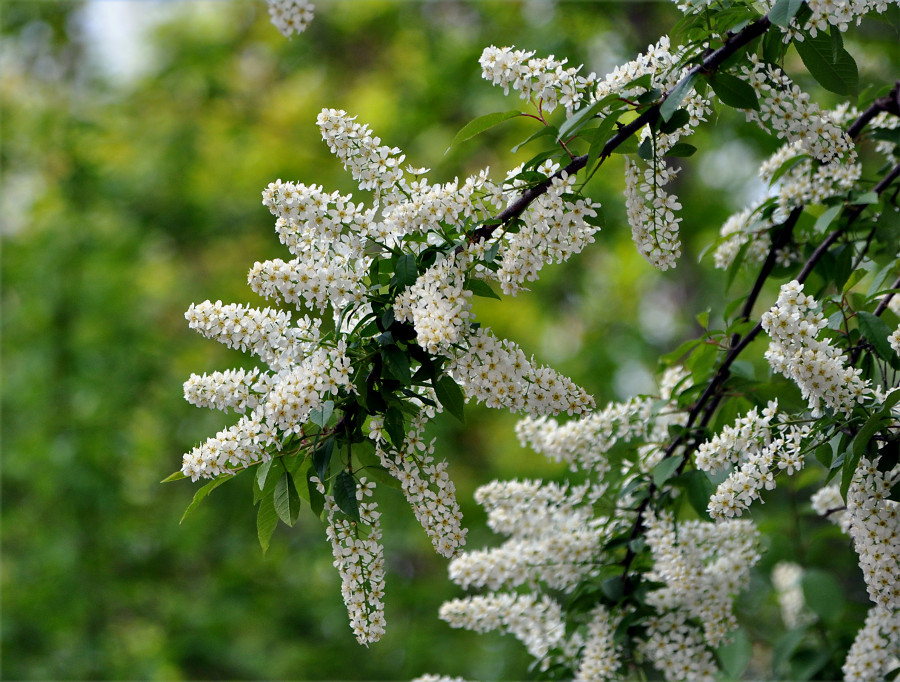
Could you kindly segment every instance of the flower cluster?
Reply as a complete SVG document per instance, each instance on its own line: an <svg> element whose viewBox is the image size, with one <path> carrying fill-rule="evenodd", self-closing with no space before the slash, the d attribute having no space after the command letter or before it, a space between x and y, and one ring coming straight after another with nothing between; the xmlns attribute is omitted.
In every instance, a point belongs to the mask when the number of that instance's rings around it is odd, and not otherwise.
<svg viewBox="0 0 900 682"><path fill-rule="evenodd" d="M745 244L744 262L752 264L760 263L765 259L771 244L771 229L782 223L792 209L808 204L822 204L825 200L842 195L855 186L863 170L852 152L844 160L835 160L827 164L819 164L805 154L800 142L791 142L784 145L760 165L759 174L762 180L774 185L770 192L776 203L775 210L763 211L763 207L771 201L768 197L763 197L741 211L732 215L723 225L720 232L722 240L715 250L714 259L717 268L727 269ZM837 123L846 117L843 109L825 114ZM787 250L779 255L779 264L787 265L794 259Z"/></svg>
<svg viewBox="0 0 900 682"><path fill-rule="evenodd" d="M259 403L261 396L267 394L271 388L272 378L270 374L255 368L250 371L239 369L200 375L192 374L183 386L185 399L190 403L199 407L207 407L225 411L231 409L241 414L256 407Z"/></svg>
<svg viewBox="0 0 900 682"><path fill-rule="evenodd" d="M439 617L455 628L463 628L481 633L494 630L512 634L525 645L530 655L538 659L544 658L550 649L558 645L565 637L565 628L560 607L553 599L546 595L500 593L471 596L446 602L440 607Z"/></svg>
<svg viewBox="0 0 900 682"><path fill-rule="evenodd" d="M372 259L364 254L364 241L373 212L350 202L350 196L324 192L322 187L278 180L263 190L263 203L277 219L276 230L280 239L297 258L288 262L278 259L255 263L248 276L248 283L254 291L264 297L283 301L299 307L303 305L323 311L329 306L336 312L349 304L358 304L363 300L365 291L363 280Z"/></svg>
<svg viewBox="0 0 900 682"><path fill-rule="evenodd" d="M805 600L801 582L805 570L798 563L782 561L775 565L771 577L781 612L782 620L787 628L794 629L805 623L810 622L812 614L805 609Z"/></svg>
<svg viewBox="0 0 900 682"><path fill-rule="evenodd" d="M403 175L401 167L405 157L399 148L381 145L381 139L373 135L368 125L357 123L355 117L342 110L330 109L323 109L317 117L317 122L323 139L331 151L342 163L359 185L360 189L373 191L377 199L383 195L389 200L395 197Z"/></svg>
<svg viewBox="0 0 900 682"><path fill-rule="evenodd" d="M733 426L726 425L721 432L699 446L695 461L698 468L713 474L732 466L736 467L718 487L709 501L709 514L715 518L740 516L760 494L763 488L770 490L775 487L774 473L780 470L792 475L804 467L803 451L806 439L812 427L809 423L797 424L784 423L778 419L777 401L772 401L760 414L755 406L744 416L737 419Z"/></svg>
<svg viewBox="0 0 900 682"><path fill-rule="evenodd" d="M872 11L882 13L886 11L891 0L807 0L806 4L810 8L811 14L803 28L815 37L819 30L826 31L830 25L836 27L839 31L844 32L848 30L850 24L854 22L858 25L861 21L862 17ZM789 30L795 36L796 19Z"/></svg>
<svg viewBox="0 0 900 682"><path fill-rule="evenodd" d="M454 559L450 566L450 578L465 589L472 587L486 587L492 590L542 582L552 589L571 589L593 569L593 560L600 537L599 525L592 521L590 507L582 505L588 485L571 488L552 483L543 484L539 481L496 481L477 489L476 499L488 512L488 524L494 532L509 535L509 539L499 548L468 552Z"/></svg>
<svg viewBox="0 0 900 682"><path fill-rule="evenodd" d="M393 449L383 437L381 430L381 420L374 418L370 424L370 437L374 440L380 461L387 471L401 483L403 492L417 519L429 537L436 552L448 558L455 556L463 545L468 531L462 527L462 515L455 496L455 485L447 475L447 461L434 462L434 441L426 446L421 436L430 415L423 410L423 414L414 419L403 445L402 452Z"/></svg>
<svg viewBox="0 0 900 682"><path fill-rule="evenodd" d="M712 647L717 647L738 624L732 610L732 599L749 581L749 571L760 557L757 549L758 533L751 521L731 520L713 524L700 521L682 521L676 526L669 515L648 515L646 540L652 551L654 566L647 576L649 580L661 582L666 585L648 595L648 603L658 608L661 612L674 611L696 619L702 623L703 638Z"/></svg>
<svg viewBox="0 0 900 682"><path fill-rule="evenodd" d="M467 259L464 254L452 254L430 268L399 296L394 303L394 314L397 319L412 322L417 334L417 344L433 354L446 354L452 345L457 344L468 335L472 291L464 289Z"/></svg>
<svg viewBox="0 0 900 682"><path fill-rule="evenodd" d="M641 134L641 145L650 145L650 159L646 164L638 160L626 159L625 188L626 210L634 241L641 255L661 271L674 267L680 254L679 226L681 219L675 213L682 208L676 197L664 189L677 175L677 169L666 165L664 158L683 136L690 134L699 123L704 120L711 110L709 101L697 93L691 93L686 99L683 106L689 117L685 124L670 132L655 132L646 127ZM623 89L621 96L635 96L628 84L638 76L651 75L651 87L666 91L674 87L683 74L683 70L675 68L679 57L685 52L682 47L671 50L668 39L663 39L634 61L620 67L606 78L598 90L597 97Z"/></svg>
<svg viewBox="0 0 900 682"><path fill-rule="evenodd" d="M366 534L357 522L339 515L340 510L333 496L327 494L321 482L315 479L319 491L325 498L324 510L327 518L327 537L331 543L334 557L334 565L338 570L342 583L342 594L350 619L350 625L359 643L363 644L378 641L385 631L384 606L384 563L380 514L374 501L366 502L372 497L375 484L362 477L356 489L356 498L359 511L360 522L366 527Z"/></svg>
<svg viewBox="0 0 900 682"><path fill-rule="evenodd" d="M801 149L823 163L827 163L853 152L853 143L842 129L820 110L818 104L810 102L810 97L791 81L789 77L779 69L762 61L755 55L750 55L750 66L743 66L742 71L758 96L760 107L759 111L746 110L747 121L756 121L763 128L770 127L779 138L786 138L789 142L799 144Z"/></svg>
<svg viewBox="0 0 900 682"><path fill-rule="evenodd" d="M661 616L649 619L647 626L648 638L641 643L640 650L653 664L656 669L662 672L668 682L678 682L685 680L692 682L713 682L719 672L712 654L703 639L702 632L694 625L688 621L684 613L677 611L668 611Z"/></svg>
<svg viewBox="0 0 900 682"><path fill-rule="evenodd" d="M546 58L534 58L534 52L518 50L510 47L498 48L492 45L484 50L479 60L482 70L482 76L493 84L502 86L506 95L510 88L520 92L521 99L528 101L538 101L542 110L551 112L560 104L570 113L578 107L584 96L584 92L596 82L596 75L592 73L586 77L578 75L582 67L564 69L567 60L556 60L552 55Z"/></svg>
<svg viewBox="0 0 900 682"><path fill-rule="evenodd" d="M593 235L600 229L586 220L595 216L600 205L587 198L580 198L573 201L565 198L572 193L576 177L563 172L559 177L554 176L559 165L546 162L539 167L538 171L552 179L550 188L534 202L514 231L498 230L496 236L503 240L500 267L496 274L504 294L515 295L522 287L523 282L537 280L539 272L545 263L563 262L573 255L581 252L586 245L594 241Z"/></svg>
<svg viewBox="0 0 900 682"><path fill-rule="evenodd" d="M295 33L299 34L306 30L314 15L315 5L307 0L267 0L268 10L271 22L285 37L290 38Z"/></svg>
<svg viewBox="0 0 900 682"><path fill-rule="evenodd" d="M575 676L576 682L590 682L598 680L610 680L617 679L617 674L620 664L619 657L620 651L613 638L616 623L604 605L599 605L591 611L581 661Z"/></svg>
<svg viewBox="0 0 900 682"><path fill-rule="evenodd" d="M295 326L291 326L291 313L268 308L259 309L235 304L223 305L221 301L211 302L207 300L199 304L191 304L185 315L190 328L207 338L216 340L230 348L252 352L275 371L287 368L310 353L318 345L320 321L304 316Z"/></svg>
<svg viewBox="0 0 900 682"><path fill-rule="evenodd" d="M803 295L803 286L795 280L782 286L777 302L761 319L763 328L772 339L765 356L773 370L793 380L800 388L814 415L821 414L820 402L835 411L847 412L870 393L868 380L864 381L860 378L861 370L845 366L846 357L827 340L818 340L818 334L827 324L814 298Z"/></svg>
<svg viewBox="0 0 900 682"><path fill-rule="evenodd" d="M519 346L510 341L498 339L488 328L480 328L468 339L469 347L463 351L457 351L448 370L462 387L468 399L475 399L489 407L506 408L513 412L524 412L534 417L563 412L579 414L594 406L593 399L570 379L547 367L536 367L526 356Z"/></svg>
<svg viewBox="0 0 900 682"><path fill-rule="evenodd" d="M869 461L864 457L860 461L847 495L846 525L859 557L859 563L872 601L884 609L896 611L900 610L900 504L888 498L892 487L900 480L900 464L886 472L878 469L879 458Z"/></svg>
<svg viewBox="0 0 900 682"><path fill-rule="evenodd" d="M873 606L869 612L864 625L858 632L845 661L843 671L845 679L863 681L883 679L889 671L897 667L897 659L900 655L900 544L900 504L887 498L890 490L900 479L900 465L896 465L889 471L879 470L879 457L871 461L863 457L859 462L848 490L845 508L837 485L823 487L813 498L813 508L821 515L826 515L853 539L854 545Z"/></svg>
<svg viewBox="0 0 900 682"><path fill-rule="evenodd" d="M900 610L889 611L874 607L868 613L864 624L857 634L845 660L842 670L845 679L849 682L873 682L886 679L889 673L896 670L900 656Z"/></svg>

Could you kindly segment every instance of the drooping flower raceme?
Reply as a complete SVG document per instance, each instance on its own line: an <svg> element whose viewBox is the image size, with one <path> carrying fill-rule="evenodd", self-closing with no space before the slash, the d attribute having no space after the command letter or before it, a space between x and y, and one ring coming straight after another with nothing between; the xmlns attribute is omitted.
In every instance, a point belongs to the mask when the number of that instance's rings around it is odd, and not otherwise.
<svg viewBox="0 0 900 682"><path fill-rule="evenodd" d="M814 415L821 413L821 403L835 411L847 412L870 393L869 382L860 379L861 369L845 366L846 357L828 341L817 339L819 333L827 324L814 298L803 294L803 286L795 280L782 286L776 305L762 316L762 326L772 339L766 357L773 370L793 380L800 388Z"/></svg>

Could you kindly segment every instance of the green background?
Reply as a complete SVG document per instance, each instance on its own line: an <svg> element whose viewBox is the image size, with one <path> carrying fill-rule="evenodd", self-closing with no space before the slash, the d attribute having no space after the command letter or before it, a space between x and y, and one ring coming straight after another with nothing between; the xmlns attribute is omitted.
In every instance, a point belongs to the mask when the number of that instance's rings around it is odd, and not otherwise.
<svg viewBox="0 0 900 682"><path fill-rule="evenodd" d="M2 677L9 679L404 679L430 671L487 680L528 677L525 651L514 639L452 630L436 617L439 604L460 594L399 494L382 495L387 565L387 636L369 649L358 647L349 629L323 525L307 512L293 529L278 528L266 557L260 553L248 477L220 487L179 526L181 515L199 484L158 482L180 467L181 454L235 419L184 403L181 384L191 374L249 365L248 358L189 332L182 312L203 299L260 303L245 284L253 261L285 256L259 192L278 177L348 192L356 188L319 138L314 119L322 107L345 108L438 182L490 165L496 178L539 148L508 151L535 129L516 120L444 154L456 131L477 115L526 106L480 79L479 55L485 45L510 45L554 54L602 73L644 48L678 19L670 3L436 2L321 2L309 31L286 41L268 21L264 2L203 2L129 3L152 48L142 71L131 79L112 78L84 28L83 3L3 1L0 154L3 200L2 283ZM587 251L564 266L548 267L541 282L515 300L477 302L478 319L587 387L600 403L652 388L657 356L700 332L692 316L710 306L721 315L724 276L697 259L724 219L753 192L754 165L778 144L724 113L715 133L700 132L691 143L720 151L691 158L675 189L684 204L683 259L676 272L657 273L636 254L624 218L621 157L611 160L588 188L606 209L607 225ZM784 634L766 575L777 559L792 558L829 567L846 597L845 626L826 646L845 649L864 612L865 594L852 553L836 530L803 514L813 478L773 495L753 514L764 525L794 524L770 547L744 607L771 643ZM564 477L565 470L518 446L512 432L515 416L470 408L464 429L445 418L431 428L457 485L473 548L493 541L471 496L478 485L498 477ZM880 24L868 22L858 43L870 46L863 78L889 83L898 61L887 48L893 35ZM772 649L756 652L761 666L772 657Z"/></svg>

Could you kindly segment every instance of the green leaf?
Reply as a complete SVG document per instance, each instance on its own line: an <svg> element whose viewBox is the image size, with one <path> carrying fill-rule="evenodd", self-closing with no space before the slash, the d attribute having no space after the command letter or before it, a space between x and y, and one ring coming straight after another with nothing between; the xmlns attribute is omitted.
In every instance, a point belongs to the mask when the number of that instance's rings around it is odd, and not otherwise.
<svg viewBox="0 0 900 682"><path fill-rule="evenodd" d="M802 42L795 41L794 45L804 64L814 78L825 88L840 95L848 96L855 94L858 86L858 68L852 56L844 48L840 48L835 57L832 39L827 33L819 31L815 39L806 33Z"/></svg>
<svg viewBox="0 0 900 682"><path fill-rule="evenodd" d="M801 7L803 0L778 0L768 14L769 20L777 26L784 28L788 28L791 21Z"/></svg>
<svg viewBox="0 0 900 682"><path fill-rule="evenodd" d="M816 569L810 569L803 573L801 584L806 603L819 617L824 623L836 623L844 610L845 599L842 587L830 573Z"/></svg>
<svg viewBox="0 0 900 682"><path fill-rule="evenodd" d="M690 119L689 113L684 109L678 109L667 122L663 122L660 128L660 132L670 134L674 132L688 123Z"/></svg>
<svg viewBox="0 0 900 682"><path fill-rule="evenodd" d="M853 203L859 205L866 205L878 203L880 200L878 193L874 192L868 192L862 194L855 197Z"/></svg>
<svg viewBox="0 0 900 682"><path fill-rule="evenodd" d="M309 420L314 424L321 428L325 428L334 411L334 401L330 400L326 400L318 407L311 410L309 414Z"/></svg>
<svg viewBox="0 0 900 682"><path fill-rule="evenodd" d="M522 115L521 111L515 110L514 111L500 112L493 113L478 117L470 122L459 131L452 141L450 146L447 151L458 145L499 124L511 118Z"/></svg>
<svg viewBox="0 0 900 682"><path fill-rule="evenodd" d="M485 262L489 263L489 264L494 262L499 251L500 245L500 241L495 241L491 246L486 249L485 254Z"/></svg>
<svg viewBox="0 0 900 682"><path fill-rule="evenodd" d="M260 490L264 489L267 476L272 465L275 460L273 458L261 463L257 469L256 478L257 485Z"/></svg>
<svg viewBox="0 0 900 682"><path fill-rule="evenodd" d="M356 480L347 471L342 470L335 479L332 491L338 508L358 523L360 520L356 491L357 487Z"/></svg>
<svg viewBox="0 0 900 682"><path fill-rule="evenodd" d="M465 283L465 288L473 292L474 295L487 298L493 298L497 300L501 300L501 297L493 291L493 290L484 280L476 278L471 278Z"/></svg>
<svg viewBox="0 0 900 682"><path fill-rule="evenodd" d="M682 461L682 457L678 456L672 456L663 459L655 465L652 471L652 478L654 485L658 488L662 486L676 471Z"/></svg>
<svg viewBox="0 0 900 682"><path fill-rule="evenodd" d="M407 386L411 384L410 362L408 357L396 344L382 347L381 353L385 366L393 377L403 385Z"/></svg>
<svg viewBox="0 0 900 682"><path fill-rule="evenodd" d="M623 579L621 575L617 575L606 579L601 583L600 589L607 598L613 602L619 602L623 597L625 592Z"/></svg>
<svg viewBox="0 0 900 682"><path fill-rule="evenodd" d="M618 114L612 114L606 117L599 126L591 132L591 140L586 167L590 170L595 162L602 154L606 144L614 135L616 123L618 122Z"/></svg>
<svg viewBox="0 0 900 682"><path fill-rule="evenodd" d="M524 141L514 146L510 151L514 154L523 146L538 138L550 135L558 136L558 131L555 126L544 126L524 140Z"/></svg>
<svg viewBox="0 0 900 682"><path fill-rule="evenodd" d="M186 478L185 474L179 470L173 473L166 478L161 481L161 483L171 482L173 481L180 480Z"/></svg>
<svg viewBox="0 0 900 682"><path fill-rule="evenodd" d="M189 513L195 509L213 490L228 481L235 477L230 474L225 474L206 484L199 489L195 494L192 501L186 509L179 523L182 523Z"/></svg>
<svg viewBox="0 0 900 682"><path fill-rule="evenodd" d="M270 546L270 541L278 522L278 516L275 510L274 502L272 496L266 496L261 500L257 515L257 536L264 555Z"/></svg>
<svg viewBox="0 0 900 682"><path fill-rule="evenodd" d="M464 406L465 402L463 393L461 389L451 376L444 374L437 378L433 383L436 395L441 404L447 411L461 422L465 422L464 413Z"/></svg>
<svg viewBox="0 0 900 682"><path fill-rule="evenodd" d="M893 365L898 359L897 354L895 354L888 341L888 337L891 335L892 331L882 319L866 311L858 311L858 322L860 330L865 337L872 345L879 356Z"/></svg>
<svg viewBox="0 0 900 682"><path fill-rule="evenodd" d="M732 634L728 643L720 645L716 650L716 654L721 664L722 670L728 679L735 680L740 679L752 657L752 646L744 630L739 628Z"/></svg>
<svg viewBox="0 0 900 682"><path fill-rule="evenodd" d="M416 281L418 274L415 255L410 254L403 254L393 259L394 273L393 281L401 286L407 286L412 284Z"/></svg>
<svg viewBox="0 0 900 682"><path fill-rule="evenodd" d="M324 483L327 479L327 475L330 462L335 445L335 441L334 437L330 437L325 440L314 450L312 458L313 468L319 479Z"/></svg>
<svg viewBox="0 0 900 682"><path fill-rule="evenodd" d="M831 466L833 456L832 447L827 443L823 443L816 448L815 453L816 459L828 470Z"/></svg>
<svg viewBox="0 0 900 682"><path fill-rule="evenodd" d="M638 157L646 161L652 161L654 157L654 143L652 135L645 138L640 144L638 148Z"/></svg>
<svg viewBox="0 0 900 682"><path fill-rule="evenodd" d="M659 112L663 121L669 121L679 107L682 102L688 95L692 89L698 74L694 72L679 82L668 95L660 107Z"/></svg>
<svg viewBox="0 0 900 682"><path fill-rule="evenodd" d="M300 504L300 498L295 485L293 478L289 473L285 472L280 479L274 490L273 498L274 508L278 516L283 522L289 526L293 526L299 516Z"/></svg>
<svg viewBox="0 0 900 682"><path fill-rule="evenodd" d="M708 510L709 501L715 490L715 486L704 471L692 470L669 480L669 484L686 489L688 502L700 518L706 520L711 520Z"/></svg>
<svg viewBox="0 0 900 682"><path fill-rule="evenodd" d="M558 142L562 139L567 139L575 134L591 121L595 117L597 113L610 104L611 101L618 99L618 95L610 95L593 102L589 106L581 108L570 117L560 126L556 141Z"/></svg>
<svg viewBox="0 0 900 682"><path fill-rule="evenodd" d="M710 85L718 98L727 105L739 109L759 110L759 102L756 92L750 84L743 80L730 74L720 72L710 75L709 80Z"/></svg>
<svg viewBox="0 0 900 682"><path fill-rule="evenodd" d="M690 157L697 151L696 147L687 143L679 142L672 146L664 155L667 157Z"/></svg>
<svg viewBox="0 0 900 682"><path fill-rule="evenodd" d="M311 479L315 474L312 468L307 471L307 487L309 498L310 507L316 517L321 517L324 508L325 496L320 492L317 484Z"/></svg>
<svg viewBox="0 0 900 682"><path fill-rule="evenodd" d="M826 231L833 221L836 216L840 213L843 207L842 205L837 205L828 208L816 221L814 227L815 232L822 234Z"/></svg>
<svg viewBox="0 0 900 682"><path fill-rule="evenodd" d="M399 449L402 445L406 436L406 431L402 412L396 405L392 405L386 409L384 423L384 427L395 447Z"/></svg>

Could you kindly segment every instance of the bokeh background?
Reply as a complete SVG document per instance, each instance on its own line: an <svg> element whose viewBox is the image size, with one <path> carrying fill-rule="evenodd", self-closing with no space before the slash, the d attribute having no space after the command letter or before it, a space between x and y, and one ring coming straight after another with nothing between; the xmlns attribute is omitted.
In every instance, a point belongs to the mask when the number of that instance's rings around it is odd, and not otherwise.
<svg viewBox="0 0 900 682"><path fill-rule="evenodd" d="M277 177L349 192L357 189L319 138L314 119L322 107L346 108L438 181L490 166L497 177L539 149L509 150L534 130L518 120L444 153L456 132L474 116L523 106L480 78L479 57L484 45L516 45L606 72L644 48L678 19L669 2L460 2L321 0L309 31L287 41L270 24L262 0L142 2L4 0L0 6L0 189L2 193L2 678L10 679L406 679L429 671L481 679L520 679L530 675L524 649L512 638L455 631L436 618L441 601L460 595L400 496L384 498L388 635L368 650L357 646L349 628L323 526L307 512L292 530L280 525L266 556L259 551L249 477L217 489L197 511L178 523L198 484L159 482L180 467L181 454L234 419L184 403L181 384L190 374L249 365L249 359L189 332L182 312L203 299L260 303L245 284L253 261L285 256L259 192ZM540 283L514 301L478 301L478 319L593 390L598 403L652 389L657 356L699 332L693 316L708 307L721 316L724 276L697 259L726 216L759 190L753 168L777 143L723 114L713 140L701 132L692 143L715 150L690 159L676 189L685 207L684 256L677 271L657 274L636 255L623 214L621 158L613 158L588 188L606 207L607 225L594 245L566 265L549 268ZM865 594L846 543L831 528L798 512L808 496L789 489L755 512L760 523L790 524L768 552L745 606L765 633L784 634L766 572L779 559L796 558L837 571L847 630L842 639L815 646L845 646L864 614ZM518 446L513 435L514 416L470 408L464 429L447 419L434 425L440 456L449 458L474 548L491 541L471 494L478 485L498 477L565 477L565 470ZM880 22L866 22L858 40L865 45L864 78L889 83L896 74L896 33ZM771 660L773 650L759 650L753 660Z"/></svg>

